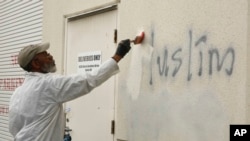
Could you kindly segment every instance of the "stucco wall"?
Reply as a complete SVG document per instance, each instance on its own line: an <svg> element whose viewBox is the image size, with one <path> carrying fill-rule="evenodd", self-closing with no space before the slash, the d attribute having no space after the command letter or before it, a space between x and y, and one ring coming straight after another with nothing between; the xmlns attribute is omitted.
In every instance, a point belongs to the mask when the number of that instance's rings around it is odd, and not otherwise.
<svg viewBox="0 0 250 141"><path fill-rule="evenodd" d="M247 72L247 50L248 2L235 0L165 0L167 1L159 0L150 1L138 0L123 0L120 5L120 30L121 38L131 37L141 30L145 30L146 38L142 45L134 46L129 57L122 65L119 79L118 102L118 130L118 137L125 140L136 141L163 141L167 140L180 141L225 141L229 140L229 124L243 124L247 122L246 114L247 109L246 98L248 92L246 92Z"/></svg>
<svg viewBox="0 0 250 141"><path fill-rule="evenodd" d="M116 110L116 139L135 141L164 141L168 140L179 141L212 141L229 141L229 124L244 124L249 123L249 86L248 63L249 57L246 55L250 53L248 48L249 42L249 36L248 27L249 23L248 12L249 1L245 0L154 0L121 0L118 6L118 39L132 38L139 32L144 30L146 34L146 38L142 45L133 46L129 54L120 63L120 69L117 93ZM114 1L112 0L100 0L96 1L86 0L74 0L70 1L64 0L44 0L43 41L49 41L51 44L50 52L53 54L58 66L59 73L63 73L63 61L64 29L63 16L98 6L107 3Z"/></svg>
<svg viewBox="0 0 250 141"><path fill-rule="evenodd" d="M247 117L247 122L250 123L250 109L249 111L250 107L250 94L249 96L250 90L250 77L249 73L247 75L247 82L246 97L246 109L247 107L246 111ZM250 30L249 26L250 20L249 15L250 17L250 11L248 8L248 31L247 38L250 39ZM249 66L250 61L250 57L249 55L247 55L247 72L249 72L248 69L249 71L250 69L250 64ZM248 43L247 48L247 54L248 54L250 53L250 47L249 49L250 41L249 39L247 42ZM250 4L249 0L248 1L248 6L249 8Z"/></svg>

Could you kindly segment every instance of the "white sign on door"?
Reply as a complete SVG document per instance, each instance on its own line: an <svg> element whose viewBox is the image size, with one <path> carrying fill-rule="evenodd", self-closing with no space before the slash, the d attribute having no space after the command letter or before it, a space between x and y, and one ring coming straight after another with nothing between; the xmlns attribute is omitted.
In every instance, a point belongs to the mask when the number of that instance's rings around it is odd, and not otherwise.
<svg viewBox="0 0 250 141"><path fill-rule="evenodd" d="M101 64L101 51L92 51L94 52L89 52L79 53L78 56L78 61L77 65L78 69L78 73L86 72L90 72L97 68L99 68Z"/></svg>

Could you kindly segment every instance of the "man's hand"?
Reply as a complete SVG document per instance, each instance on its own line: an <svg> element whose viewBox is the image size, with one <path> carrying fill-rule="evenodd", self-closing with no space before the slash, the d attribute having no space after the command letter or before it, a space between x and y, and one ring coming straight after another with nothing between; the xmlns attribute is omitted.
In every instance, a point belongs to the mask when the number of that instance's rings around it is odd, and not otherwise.
<svg viewBox="0 0 250 141"><path fill-rule="evenodd" d="M115 54L116 55L120 56L122 58L128 53L131 48L130 44L130 40L128 39L124 40L122 40L118 45L118 47Z"/></svg>
<svg viewBox="0 0 250 141"><path fill-rule="evenodd" d="M131 48L130 44L130 40L128 39L124 40L123 40L119 43L115 54L112 58L117 62L118 62L128 53Z"/></svg>

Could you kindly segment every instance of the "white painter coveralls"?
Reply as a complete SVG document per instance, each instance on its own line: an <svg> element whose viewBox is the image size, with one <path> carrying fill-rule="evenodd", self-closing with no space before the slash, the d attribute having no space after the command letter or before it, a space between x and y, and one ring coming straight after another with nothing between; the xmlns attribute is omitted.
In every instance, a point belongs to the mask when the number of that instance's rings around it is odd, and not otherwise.
<svg viewBox="0 0 250 141"><path fill-rule="evenodd" d="M109 59L101 65L99 69L90 74L78 74L71 76L60 76L49 73L47 74L33 72L26 75L24 83L18 88L15 91L11 98L10 104L9 119L9 129L10 133L15 137L15 141L63 141L64 130L65 124L64 113L62 104L67 101L69 101L88 93L94 88L98 86L109 78L113 75L118 72L119 69L117 63L113 59Z"/></svg>

